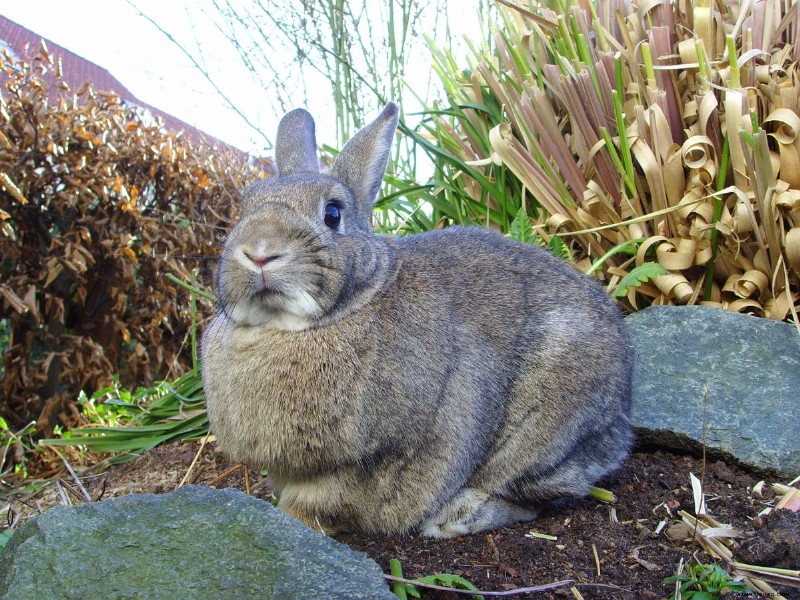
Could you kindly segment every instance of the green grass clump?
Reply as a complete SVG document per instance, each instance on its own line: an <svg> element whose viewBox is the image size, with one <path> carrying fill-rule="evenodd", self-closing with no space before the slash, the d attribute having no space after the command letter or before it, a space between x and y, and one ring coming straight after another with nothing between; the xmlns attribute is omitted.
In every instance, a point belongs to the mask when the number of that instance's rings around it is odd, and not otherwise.
<svg viewBox="0 0 800 600"><path fill-rule="evenodd" d="M109 462L115 464L127 461L163 443L182 440L189 441L201 439L208 433L209 428L201 377L198 369L194 369L172 382L161 381L149 388L141 388L132 393L114 386L100 390L88 398L84 394L78 401L91 425L64 432L61 437L41 440L40 444L46 446L79 446L91 452L115 454Z"/></svg>
<svg viewBox="0 0 800 600"><path fill-rule="evenodd" d="M670 584L680 584L680 595L676 594L671 595L672 599L679 598L686 600L714 600L728 594L735 593L748 595L752 593L744 583L732 579L726 571L717 564L700 564L688 565L686 571L666 578L664 582Z"/></svg>

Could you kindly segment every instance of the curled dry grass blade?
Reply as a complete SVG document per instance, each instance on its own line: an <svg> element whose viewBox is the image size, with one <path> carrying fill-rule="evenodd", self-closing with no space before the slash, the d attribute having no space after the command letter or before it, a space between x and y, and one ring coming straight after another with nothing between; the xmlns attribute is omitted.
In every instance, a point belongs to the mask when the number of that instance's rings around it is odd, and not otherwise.
<svg viewBox="0 0 800 600"><path fill-rule="evenodd" d="M463 69L445 51L433 46L435 69L444 82L449 108L430 111L427 132L410 132L435 159L440 188L427 191L435 215L459 222L483 222L506 231L520 205L525 207L545 241L554 233L567 240L580 268L608 281L611 293L636 269L646 282L618 290L631 311L652 304L708 304L796 323L800 278L800 85L795 40L799 19L797 7L774 3L766 13L761 4L721 4L713 12L711 3L638 5L617 0L584 3L549 0L522 3L503 0L493 46L473 47L469 68ZM597 268L597 261L615 247L630 243L639 246L633 261L623 254L608 255ZM651 262L662 269L640 269Z"/></svg>

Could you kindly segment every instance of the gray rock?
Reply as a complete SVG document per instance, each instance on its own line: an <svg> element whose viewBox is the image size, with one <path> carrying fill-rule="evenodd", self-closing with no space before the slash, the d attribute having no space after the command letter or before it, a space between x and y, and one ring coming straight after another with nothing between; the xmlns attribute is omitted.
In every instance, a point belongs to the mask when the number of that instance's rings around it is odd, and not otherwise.
<svg viewBox="0 0 800 600"><path fill-rule="evenodd" d="M641 441L677 450L699 450L704 443L711 455L730 456L744 464L790 476L800 474L800 334L793 325L707 307L674 307L658 306L632 314L625 319L632 333L637 356L633 385L633 422Z"/></svg>
<svg viewBox="0 0 800 600"><path fill-rule="evenodd" d="M262 598L290 599L342 598L397 599L389 590L379 566L365 555L315 532L261 500L231 489L221 490L195 486L187 486L167 495L131 495L102 502L51 509L20 527L0 554L0 597L12 599L51 598L77 599L100 598Z"/></svg>

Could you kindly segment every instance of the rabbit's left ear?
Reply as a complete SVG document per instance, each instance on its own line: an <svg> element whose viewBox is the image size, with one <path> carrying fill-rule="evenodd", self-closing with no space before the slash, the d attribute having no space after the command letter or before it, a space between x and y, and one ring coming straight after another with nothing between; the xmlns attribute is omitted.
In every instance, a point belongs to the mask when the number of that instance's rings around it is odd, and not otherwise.
<svg viewBox="0 0 800 600"><path fill-rule="evenodd" d="M385 173L393 139L397 127L399 111L396 104L389 102L376 120L359 131L346 143L331 168L329 175L341 181L354 193L356 202L356 220L363 229L370 230L370 215Z"/></svg>
<svg viewBox="0 0 800 600"><path fill-rule="evenodd" d="M296 109L286 114L281 120L276 137L275 152L276 165L280 177L309 174L315 175L320 173L317 151L314 119L305 109Z"/></svg>

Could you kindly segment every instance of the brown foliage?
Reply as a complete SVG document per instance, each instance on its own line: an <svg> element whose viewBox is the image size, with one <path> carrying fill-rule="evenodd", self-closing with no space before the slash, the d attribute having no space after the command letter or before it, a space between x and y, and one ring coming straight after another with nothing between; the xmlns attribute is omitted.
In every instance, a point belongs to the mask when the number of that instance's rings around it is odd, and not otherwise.
<svg viewBox="0 0 800 600"><path fill-rule="evenodd" d="M38 434L49 434L58 420L70 426L78 413L69 406L82 389L89 393L109 383L117 372L123 386L147 385L189 366L192 354L184 341L191 322L189 295L163 277L166 272L190 282L194 270L208 279L211 262L202 259L216 255L235 209L236 190L265 175L232 150L191 142L183 135L165 131L159 123L114 95L96 92L86 85L75 94L56 76L56 85L47 86L44 75L56 70L52 58L43 53L27 64L0 57L0 78L4 83L0 100L0 319L6 321L9 337L0 384L0 413L12 427L21 427L36 418Z"/></svg>

